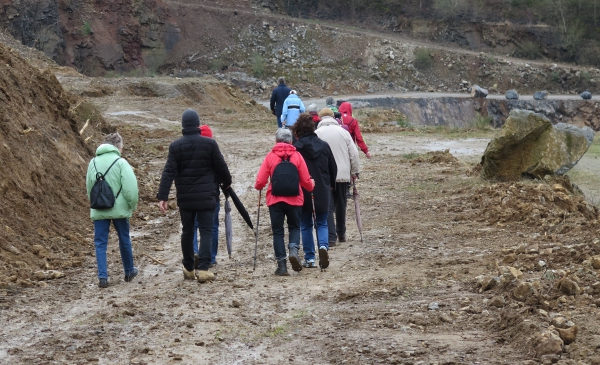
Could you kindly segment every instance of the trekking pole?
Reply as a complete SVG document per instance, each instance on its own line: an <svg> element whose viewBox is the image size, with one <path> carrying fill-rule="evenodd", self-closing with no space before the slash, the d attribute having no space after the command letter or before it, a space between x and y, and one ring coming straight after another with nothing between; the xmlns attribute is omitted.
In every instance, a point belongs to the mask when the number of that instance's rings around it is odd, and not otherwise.
<svg viewBox="0 0 600 365"><path fill-rule="evenodd" d="M316 220L316 211L315 206L314 195L312 191L311 193L312 206L313 210L312 209L313 224L315 229L315 233L317 242L316 248L317 246L317 250L319 257L319 266L321 261L320 259L319 242L317 223ZM323 270L322 267L321 270Z"/></svg>
<svg viewBox="0 0 600 365"><path fill-rule="evenodd" d="M254 258L253 270L254 272L256 268L257 256L258 236L259 226L259 222L260 212L261 200L262 190L259 191L258 206L257 214L256 233L255 231L256 241L255 245Z"/></svg>

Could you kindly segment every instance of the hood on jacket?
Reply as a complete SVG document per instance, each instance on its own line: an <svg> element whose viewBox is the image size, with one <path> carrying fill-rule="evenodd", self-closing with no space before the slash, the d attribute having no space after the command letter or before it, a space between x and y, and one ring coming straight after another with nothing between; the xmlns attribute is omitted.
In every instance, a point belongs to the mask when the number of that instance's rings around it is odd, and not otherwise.
<svg viewBox="0 0 600 365"><path fill-rule="evenodd" d="M324 116L321 120L317 126L317 129L320 128L327 126L333 125L334 126L340 126L338 122L332 117L328 116Z"/></svg>
<svg viewBox="0 0 600 365"><path fill-rule="evenodd" d="M279 142L272 148L272 152L276 154L278 157L291 156L296 150L296 148L292 145L288 143L280 142Z"/></svg>
<svg viewBox="0 0 600 365"><path fill-rule="evenodd" d="M117 154L118 156L122 156L121 155L118 149L114 146L110 144L102 144L97 148L96 152L96 156L100 156L100 155L113 152Z"/></svg>
<svg viewBox="0 0 600 365"><path fill-rule="evenodd" d="M296 95L298 94L291 94L285 99L287 100L288 98L290 102L297 100L300 101L300 98Z"/></svg>
<svg viewBox="0 0 600 365"><path fill-rule="evenodd" d="M345 120L348 116L351 117L352 117L353 112L352 111L352 107L350 103L348 102L343 102L340 106L338 111L342 114L342 120L346 122ZM350 120L348 122L352 120L350 118Z"/></svg>
<svg viewBox="0 0 600 365"><path fill-rule="evenodd" d="M315 133L311 133L300 137L294 145L297 150L304 156L307 158L312 159L319 157L325 148L325 142L319 138Z"/></svg>

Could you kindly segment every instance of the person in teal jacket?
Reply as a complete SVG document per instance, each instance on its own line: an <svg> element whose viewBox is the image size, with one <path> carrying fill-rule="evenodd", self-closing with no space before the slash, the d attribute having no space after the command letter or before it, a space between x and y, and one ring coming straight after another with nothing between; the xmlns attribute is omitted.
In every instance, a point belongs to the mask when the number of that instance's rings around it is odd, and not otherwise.
<svg viewBox="0 0 600 365"><path fill-rule="evenodd" d="M99 146L96 151L96 157L91 160L88 166L86 181L88 200L92 189L96 181L97 172L105 174L105 179L113 191L116 197L114 207L109 209L90 209L90 216L94 224L94 240L98 271L99 287L104 288L108 286L107 258L107 248L111 220L118 235L120 252L125 275L125 281L130 282L138 273L138 269L134 267L131 240L129 232L130 227L129 220L139 201L139 195L136 177L131 166L121 155L123 147L123 138L117 133L113 133L106 136L104 143Z"/></svg>
<svg viewBox="0 0 600 365"><path fill-rule="evenodd" d="M291 90L289 95L284 101L282 113L281 120L283 127L287 128L291 128L294 124L298 118L300 114L305 112L305 107L301 99L297 96L297 92L295 90Z"/></svg>

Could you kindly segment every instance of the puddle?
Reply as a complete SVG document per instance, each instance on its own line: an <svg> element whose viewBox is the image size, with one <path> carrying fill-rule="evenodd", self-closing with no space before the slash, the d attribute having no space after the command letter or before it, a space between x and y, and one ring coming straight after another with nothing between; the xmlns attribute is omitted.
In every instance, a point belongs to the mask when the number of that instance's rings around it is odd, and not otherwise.
<svg viewBox="0 0 600 365"><path fill-rule="evenodd" d="M448 149L452 155L459 156L467 156L482 155L484 152L489 140L485 139L462 139L464 140L448 141L437 141L428 143L422 146L422 148L429 151L433 151L444 150Z"/></svg>
<svg viewBox="0 0 600 365"><path fill-rule="evenodd" d="M105 114L112 116L131 115L135 115L144 114L148 112L142 111L118 111L120 112L115 112L107 113Z"/></svg>

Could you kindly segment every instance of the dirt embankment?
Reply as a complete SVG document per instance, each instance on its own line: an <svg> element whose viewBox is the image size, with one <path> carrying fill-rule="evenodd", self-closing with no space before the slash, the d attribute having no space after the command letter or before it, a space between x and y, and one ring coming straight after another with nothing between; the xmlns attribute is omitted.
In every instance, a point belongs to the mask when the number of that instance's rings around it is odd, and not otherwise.
<svg viewBox="0 0 600 365"><path fill-rule="evenodd" d="M25 285L34 285L30 279L44 274L33 274L40 270L52 270L81 265L88 245L87 236L89 224L88 201L81 183L85 181L87 164L102 136L100 131L107 131L111 128L105 124L101 115L88 103L64 90L51 71L41 72L10 49L0 45L0 136L2 143L0 147L0 194L2 201L0 208L0 286L18 283Z"/></svg>

